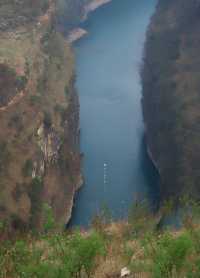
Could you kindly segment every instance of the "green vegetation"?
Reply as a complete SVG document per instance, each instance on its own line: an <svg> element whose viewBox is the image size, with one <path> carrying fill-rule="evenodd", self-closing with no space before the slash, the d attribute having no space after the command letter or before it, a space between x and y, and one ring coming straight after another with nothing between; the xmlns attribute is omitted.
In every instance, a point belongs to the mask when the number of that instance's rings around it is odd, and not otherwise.
<svg viewBox="0 0 200 278"><path fill-rule="evenodd" d="M154 261L153 268L153 274L155 278L158 277L158 278L163 277L169 277L169 278L176 274L179 277L182 269L185 265L187 261L187 259L186 261L187 256L191 254L193 245L192 238L186 233L183 234L176 238L175 237L174 239L172 235L166 233L156 242L152 256Z"/></svg>
<svg viewBox="0 0 200 278"><path fill-rule="evenodd" d="M147 214L146 205L137 203L135 211L132 207L130 214L128 223L124 221L116 223L112 222L108 216L107 210L103 210L98 216L98 221L94 221L92 226L89 230L59 231L54 219L52 210L50 206L46 204L43 206L44 228L42 233L36 233L32 234L30 231L24 235L22 234L3 241L0 246L0 278L30 277L37 278L43 277L58 278L83 278L92 277L96 278L119 277L122 268L127 267L131 272L131 277L168 278L195 278L200 277L200 227L197 221L199 218L200 206L197 202L193 205L189 204L190 210L186 209L182 228L178 230L169 229L159 230L157 224L159 220L155 215ZM1 223L0 234L2 238L5 231L4 223ZM38 180L33 182L38 184Z"/></svg>
<svg viewBox="0 0 200 278"><path fill-rule="evenodd" d="M96 260L97 256L104 255L105 246L105 242L100 235L93 231L84 238L79 231L72 235L68 235L64 233L58 233L51 235L40 236L42 238L27 238L14 241L16 242L7 241L3 243L0 248L0 261L1 271L0 276L1 278L10 277L22 277L26 278L28 277L33 278L37 277L39 278L48 277L53 278L92 277L91 274L96 264Z"/></svg>

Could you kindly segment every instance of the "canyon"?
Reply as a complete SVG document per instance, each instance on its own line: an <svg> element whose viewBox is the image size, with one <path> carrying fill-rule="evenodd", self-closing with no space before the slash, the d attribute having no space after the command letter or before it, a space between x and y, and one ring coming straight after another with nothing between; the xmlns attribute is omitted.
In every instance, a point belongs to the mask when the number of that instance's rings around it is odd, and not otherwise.
<svg viewBox="0 0 200 278"><path fill-rule="evenodd" d="M198 198L199 194L199 130L198 126L199 116L199 68L198 53L199 43L197 32L199 25L198 15L200 7L197 0L158 1L157 8L150 22L150 17L156 5L156 0L151 6L119 1L87 1L73 0L13 1L9 0L1 2L0 11L0 118L1 122L0 133L0 219L9 223L11 229L18 228L41 227L43 220L43 204L47 203L52 209L57 223L68 223L71 217L74 197L76 192L84 182L84 187L77 196L74 212L74 223L87 223L103 202L108 203L115 216L124 217L130 204L138 193L151 191L151 199L163 201L172 198L178 199L185 194ZM109 75L97 86L92 87L91 75L101 69L109 68L109 64L102 62L106 60L113 65L119 65L120 57L125 62L120 64L125 74L120 73L118 88L109 82L103 83ZM102 142L108 142L102 145L91 133L90 120L89 104L94 108L96 103L90 103L96 92L104 98L101 108L105 115L93 113L96 129L102 120L106 123ZM122 113L120 118L117 109L122 112L122 107L105 108L120 99L119 103L123 103L120 93L128 86L130 77L136 87L127 89L130 108ZM110 191L105 194L105 184L102 177L106 175L115 187L111 191L121 188L119 197L126 201L121 205L116 193L114 199ZM115 125L108 121L113 112L113 119L118 120L120 134L113 130L114 138L108 140L108 136ZM102 59L98 66L89 62L95 46L93 42L97 44L95 57ZM110 61L106 54L112 48L114 53L121 49L117 61ZM160 184L158 189L155 169L148 160L147 152L159 172ZM142 24L142 31L133 27L137 25L137 15L128 13L128 6L133 11L138 11L138 23ZM116 91L106 99L102 92L114 86ZM116 165L117 172L112 172L112 166L126 155L127 157L120 167ZM98 145L92 161L88 146ZM92 192L92 202L96 204L87 211L86 205ZM115 20L122 14L122 10L131 16L121 21ZM98 174L92 178L94 163L98 164ZM105 154L98 163L97 149ZM116 80L117 73L112 66L110 70L114 75L110 80ZM90 96L91 100L85 103L85 97L92 90L94 94ZM81 121L79 127L79 96L81 101ZM79 41L75 42L73 50L70 44L83 35L87 35ZM143 93L142 104L145 127L143 124L140 100ZM85 183L83 180L81 162L82 158ZM144 51L145 33L149 24ZM118 37L121 29L126 36ZM131 127L124 128L126 123L130 123ZM79 215L79 210L84 212L85 216ZM122 197L125 191L129 198ZM97 84L98 75L93 77ZM138 45L134 42L138 35ZM90 136L90 140L85 141L86 136ZM84 76L82 69L89 74ZM130 141L125 140L128 133ZM135 49L138 57L134 58ZM122 177L129 179L122 182ZM141 80L139 75L141 66ZM124 139L119 135L124 134Z"/></svg>

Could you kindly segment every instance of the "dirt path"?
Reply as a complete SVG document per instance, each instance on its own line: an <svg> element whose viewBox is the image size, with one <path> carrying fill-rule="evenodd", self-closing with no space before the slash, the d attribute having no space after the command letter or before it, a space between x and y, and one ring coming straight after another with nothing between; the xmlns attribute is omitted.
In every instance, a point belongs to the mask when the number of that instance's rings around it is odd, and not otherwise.
<svg viewBox="0 0 200 278"><path fill-rule="evenodd" d="M22 91L19 93L14 97L12 99L6 106L0 107L0 112L2 111L6 111L9 107L17 103L22 99L20 98L23 98L25 94L24 91Z"/></svg>

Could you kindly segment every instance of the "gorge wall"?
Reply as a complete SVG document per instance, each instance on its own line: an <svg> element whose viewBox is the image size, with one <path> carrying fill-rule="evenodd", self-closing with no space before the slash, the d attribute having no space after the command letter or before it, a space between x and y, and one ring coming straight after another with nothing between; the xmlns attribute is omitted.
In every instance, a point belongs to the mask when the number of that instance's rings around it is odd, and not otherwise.
<svg viewBox="0 0 200 278"><path fill-rule="evenodd" d="M19 1L3 0L0 5L0 128L0 221L6 221L11 228L41 227L43 217L43 204L47 203L51 206L56 220L64 225L70 219L74 194L82 182L80 167L79 140L79 104L74 85L74 58L70 48L60 33L56 31L56 25L57 1L51 0L23 0Z"/></svg>
<svg viewBox="0 0 200 278"><path fill-rule="evenodd" d="M142 72L143 86L143 108L149 151L160 173L161 179L161 194L162 200L171 197L178 197L184 194L191 195L196 197L200 197L200 171L199 169L200 161L200 60L199 52L200 46L200 39L199 35L200 23L200 2L196 0L160 0L148 31Z"/></svg>

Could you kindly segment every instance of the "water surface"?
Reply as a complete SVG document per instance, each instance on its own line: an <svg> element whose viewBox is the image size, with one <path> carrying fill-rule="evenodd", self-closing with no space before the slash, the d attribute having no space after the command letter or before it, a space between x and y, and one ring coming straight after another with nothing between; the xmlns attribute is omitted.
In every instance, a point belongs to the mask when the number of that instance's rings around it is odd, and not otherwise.
<svg viewBox="0 0 200 278"><path fill-rule="evenodd" d="M88 36L82 39L75 45L77 77L77 87L80 99L81 150L84 154L83 165L83 172L85 179L85 184L77 195L71 223L73 225L88 225L95 214L105 205L109 208L114 218L126 217L130 206L135 199L147 198L151 200L157 198L157 174L147 156L144 141L144 128L141 107L141 82L139 74L142 59L145 35L150 18L156 6L156 0L113 0L112 2L102 7L90 15L88 20L81 26L89 32Z"/></svg>

